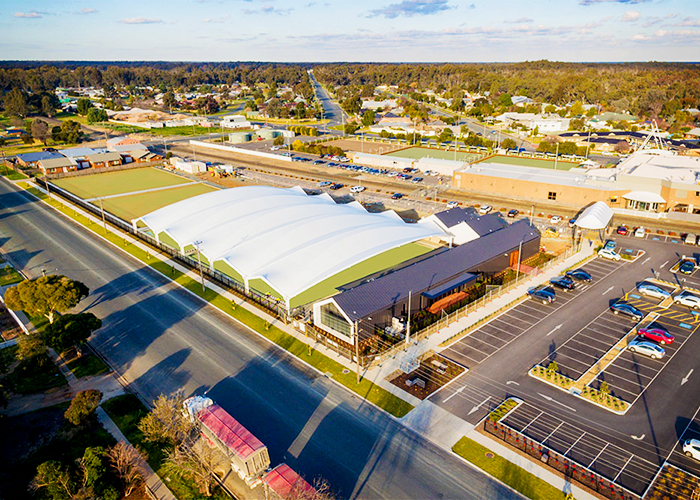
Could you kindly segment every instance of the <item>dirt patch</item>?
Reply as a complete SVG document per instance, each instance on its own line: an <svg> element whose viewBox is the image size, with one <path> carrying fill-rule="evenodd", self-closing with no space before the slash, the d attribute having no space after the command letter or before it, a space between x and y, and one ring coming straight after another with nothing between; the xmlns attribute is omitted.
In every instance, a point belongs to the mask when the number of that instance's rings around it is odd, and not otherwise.
<svg viewBox="0 0 700 500"><path fill-rule="evenodd" d="M423 400L461 374L465 371L465 368L437 354L428 352L420 361L419 367L407 374L399 371L397 374L390 376L390 382L394 385L400 388L419 399Z"/></svg>
<svg viewBox="0 0 700 500"><path fill-rule="evenodd" d="M205 173L201 173L197 175L197 178L203 181L208 181L216 184L226 188L237 187L248 185L250 185L250 182L243 182L239 180L232 176L224 177L214 177L210 171Z"/></svg>
<svg viewBox="0 0 700 500"><path fill-rule="evenodd" d="M322 145L339 147L345 151L361 152L373 154L383 154L401 149L405 149L407 145L398 145L383 143L379 143L349 139L340 139L323 143Z"/></svg>

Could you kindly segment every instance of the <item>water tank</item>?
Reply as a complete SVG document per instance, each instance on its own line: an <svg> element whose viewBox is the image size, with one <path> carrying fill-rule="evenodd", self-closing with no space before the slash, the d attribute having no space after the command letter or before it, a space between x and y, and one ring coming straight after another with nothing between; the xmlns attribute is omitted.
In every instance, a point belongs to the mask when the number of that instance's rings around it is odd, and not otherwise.
<svg viewBox="0 0 700 500"><path fill-rule="evenodd" d="M271 140L281 134L277 131L272 129L261 129L256 132L259 137L264 140Z"/></svg>
<svg viewBox="0 0 700 500"><path fill-rule="evenodd" d="M243 143L251 141L252 135L250 132L234 132L229 134L229 142L236 144Z"/></svg>

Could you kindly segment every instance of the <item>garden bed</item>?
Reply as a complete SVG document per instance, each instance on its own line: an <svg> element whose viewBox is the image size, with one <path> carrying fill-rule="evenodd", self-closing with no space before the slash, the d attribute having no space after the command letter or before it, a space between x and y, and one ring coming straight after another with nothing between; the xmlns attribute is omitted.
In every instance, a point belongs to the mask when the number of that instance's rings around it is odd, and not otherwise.
<svg viewBox="0 0 700 500"><path fill-rule="evenodd" d="M666 464L657 476L648 491L645 500L663 500L667 499L680 500L693 500L698 495L693 493L700 488L700 479L671 465Z"/></svg>
<svg viewBox="0 0 700 500"><path fill-rule="evenodd" d="M389 380L392 384L400 388L419 399L423 400L464 372L465 368L437 354L431 353L427 353L428 355L421 360L418 368L407 374L399 371L397 375Z"/></svg>

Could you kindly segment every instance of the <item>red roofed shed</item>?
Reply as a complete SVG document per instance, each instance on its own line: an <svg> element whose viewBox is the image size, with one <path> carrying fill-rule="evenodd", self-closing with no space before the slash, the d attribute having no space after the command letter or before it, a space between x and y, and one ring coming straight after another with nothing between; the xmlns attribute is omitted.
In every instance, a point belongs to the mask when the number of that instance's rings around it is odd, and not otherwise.
<svg viewBox="0 0 700 500"><path fill-rule="evenodd" d="M306 498L307 494L311 498L315 492L315 489L289 466L285 464L280 464L265 476L264 481L271 491L278 497L285 500L292 494L294 498Z"/></svg>

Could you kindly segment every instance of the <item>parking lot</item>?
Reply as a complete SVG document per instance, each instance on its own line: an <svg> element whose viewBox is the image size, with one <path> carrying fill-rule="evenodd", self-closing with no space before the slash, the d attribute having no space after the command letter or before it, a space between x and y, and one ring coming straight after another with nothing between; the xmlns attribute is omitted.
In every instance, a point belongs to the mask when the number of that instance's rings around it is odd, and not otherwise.
<svg viewBox="0 0 700 500"><path fill-rule="evenodd" d="M479 364L498 351L534 327L544 319L554 314L565 305L587 290L592 285L587 283L579 283L575 290L567 292L557 289L555 303L544 305L540 302L535 300L527 300L491 321L469 335L458 341L442 352L443 355L469 368ZM581 267L593 276L593 283L606 277L625 263L608 261L598 258Z"/></svg>
<svg viewBox="0 0 700 500"><path fill-rule="evenodd" d="M642 493L655 475L660 465L638 455L628 447L623 448L612 443L612 440L598 429L590 429L560 418L525 402L500 422L502 423L583 466L588 469L597 473L638 494Z"/></svg>

